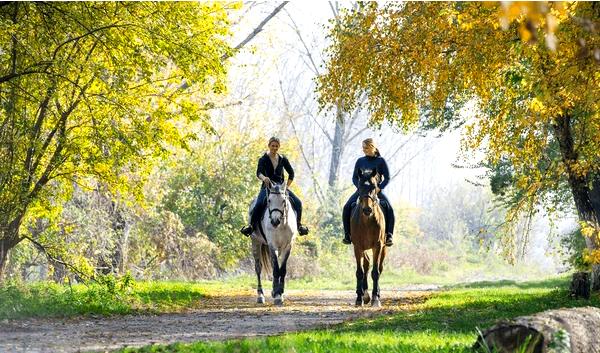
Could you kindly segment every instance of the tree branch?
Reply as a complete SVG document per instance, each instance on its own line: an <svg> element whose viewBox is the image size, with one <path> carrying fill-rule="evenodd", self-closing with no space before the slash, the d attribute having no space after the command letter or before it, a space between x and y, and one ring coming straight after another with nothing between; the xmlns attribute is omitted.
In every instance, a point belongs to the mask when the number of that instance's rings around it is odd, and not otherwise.
<svg viewBox="0 0 600 353"><path fill-rule="evenodd" d="M86 278L96 282L96 280L94 277L84 273L75 266L64 261L52 255L45 246L34 239L26 235L21 235L21 238L25 239L29 241L40 251L45 254L48 259L52 262L60 264L68 268L82 278Z"/></svg>
<svg viewBox="0 0 600 353"><path fill-rule="evenodd" d="M253 39L256 35L262 31L264 26L290 1L284 1L279 5L259 24L244 40L234 47L236 51L240 49ZM221 61L225 61L232 56L229 54L225 54L221 57Z"/></svg>
<svg viewBox="0 0 600 353"><path fill-rule="evenodd" d="M311 64L313 72L316 76L319 76L320 74L317 64L316 64L308 47L302 36L298 27L294 20L290 14L287 10L283 10L288 16L293 25L294 26L292 26L299 39L305 50L305 54L308 58Z"/></svg>
<svg viewBox="0 0 600 353"><path fill-rule="evenodd" d="M323 205L323 200L325 200L317 177L307 156L303 147L302 143L300 143L300 148L302 156L309 169L314 184L317 198L320 204ZM297 139L298 135L294 122L289 111L289 106L283 89L283 85L280 79L280 89L286 110L286 115L289 120L295 135Z"/></svg>

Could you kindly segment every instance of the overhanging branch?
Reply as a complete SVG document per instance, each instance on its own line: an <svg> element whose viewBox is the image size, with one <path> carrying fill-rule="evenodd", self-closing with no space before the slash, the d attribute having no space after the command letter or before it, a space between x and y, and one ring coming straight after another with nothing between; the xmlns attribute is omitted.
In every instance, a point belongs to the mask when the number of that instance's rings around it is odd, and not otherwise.
<svg viewBox="0 0 600 353"><path fill-rule="evenodd" d="M253 39L256 35L262 31L264 26L279 12L283 9L283 7L290 1L284 1L273 10L247 37L237 45L234 48L235 52L240 49ZM229 54L224 54L221 58L222 61L228 60L227 59L232 56Z"/></svg>

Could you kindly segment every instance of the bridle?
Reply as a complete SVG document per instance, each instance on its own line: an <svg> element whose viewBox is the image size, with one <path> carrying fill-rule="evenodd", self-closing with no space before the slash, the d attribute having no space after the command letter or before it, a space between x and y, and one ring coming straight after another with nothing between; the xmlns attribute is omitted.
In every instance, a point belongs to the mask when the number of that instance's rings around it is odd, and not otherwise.
<svg viewBox="0 0 600 353"><path fill-rule="evenodd" d="M287 191L285 192L273 192L268 189L267 190L267 198L272 194L284 195L283 196L283 210L278 208L271 208L269 203L267 207L269 213L269 217L272 218L272 213L276 212L280 212L282 216L282 222L285 222L286 218L287 210L287 204L288 196Z"/></svg>
<svg viewBox="0 0 600 353"><path fill-rule="evenodd" d="M374 203L374 204L378 205L379 203L378 192L376 192L377 190L377 186L372 184L371 184L374 188L365 194L358 196L362 199L367 198L371 199Z"/></svg>
<svg viewBox="0 0 600 353"><path fill-rule="evenodd" d="M377 195L377 192L373 192L377 190L376 189L375 187L374 189L370 191L364 195L361 195L360 198L367 198L371 199L374 203L378 203L379 201L379 199ZM372 193L374 194L376 195L372 195Z"/></svg>
<svg viewBox="0 0 600 353"><path fill-rule="evenodd" d="M379 201L379 197L378 199L377 194L374 196L371 195L371 192L367 193L369 194L363 195L362 194L361 198L368 198L372 200L373 202L378 203Z"/></svg>

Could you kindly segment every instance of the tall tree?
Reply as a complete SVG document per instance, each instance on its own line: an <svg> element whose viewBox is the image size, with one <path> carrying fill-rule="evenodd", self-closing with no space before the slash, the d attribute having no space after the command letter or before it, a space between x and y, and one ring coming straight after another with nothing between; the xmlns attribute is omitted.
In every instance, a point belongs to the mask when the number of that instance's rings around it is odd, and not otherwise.
<svg viewBox="0 0 600 353"><path fill-rule="evenodd" d="M9 250L23 240L19 230L25 218L33 216L31 210L44 210L60 204L66 188L74 182L85 184L87 177L103 181L113 190L134 190L148 170L151 158L165 152L168 145L184 145L190 137L180 128L187 120L206 119L203 107L194 103L196 97L225 90L225 69L222 58L230 55L230 49L226 42L229 28L226 5L221 3L85 2L76 3L58 2L11 2L0 6L0 74L0 276ZM133 174L141 177L137 179L127 178Z"/></svg>
<svg viewBox="0 0 600 353"><path fill-rule="evenodd" d="M362 95L367 94L367 106L375 123L387 120L406 128L418 126L446 126L467 123L464 145L472 149L483 148L492 164L508 162L514 170L515 182L524 193L523 202L515 204L514 211L519 211L526 205L544 201L557 187L561 178L566 178L579 217L588 234L586 239L589 255L597 263L594 267L596 289L600 289L600 242L598 236L600 206L597 202L600 152L600 64L600 37L598 33L600 6L597 2L551 3L528 16L516 16L516 21L504 23L506 30L502 30L501 7L498 3L390 3L382 7L372 3L362 6L359 10L347 12L340 23L330 31L333 42L328 51L327 73L320 78L321 103L328 108L343 100L345 109L352 109ZM467 122L453 114L448 114L471 100L477 107ZM546 154L554 145L560 158L553 160ZM536 41L545 36L547 41Z"/></svg>

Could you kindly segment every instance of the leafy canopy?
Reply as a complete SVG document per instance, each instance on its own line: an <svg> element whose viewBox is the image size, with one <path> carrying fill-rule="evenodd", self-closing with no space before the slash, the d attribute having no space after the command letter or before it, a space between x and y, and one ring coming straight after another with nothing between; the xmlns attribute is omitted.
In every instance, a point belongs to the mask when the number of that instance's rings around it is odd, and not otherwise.
<svg viewBox="0 0 600 353"><path fill-rule="evenodd" d="M597 22L600 15L600 5L586 2L562 4L550 3L547 10L552 16L536 17L539 27L523 31L526 16L511 14L507 30L502 30L501 5L492 3L464 2L408 2L387 4L381 7L371 2L354 11L348 11L329 31L332 43L328 50L327 72L319 78L320 103L326 109L341 103L345 109L352 109L364 94L373 124L386 120L405 128L419 127L444 129L467 123L464 146L484 149L491 164L508 163L516 177L515 181L529 200L538 198L548 190L555 190L567 167L576 174L585 175L596 170L600 156L600 67L589 49L600 47L600 38L596 28L585 25L584 20ZM559 157L552 133L557 119L569 114L576 150L576 159L568 165L548 157L550 152ZM532 34L552 26L556 42L555 51L542 41L531 42ZM476 107L467 121L457 113L468 102L475 102Z"/></svg>
<svg viewBox="0 0 600 353"><path fill-rule="evenodd" d="M225 67L221 59L231 51L225 41L229 35L228 8L238 6L221 3L163 2L14 2L0 6L0 226L19 222L27 209L38 206L42 209L57 201L58 192L73 181L84 183L87 177L102 180L114 190L131 190L149 172L151 159L166 152L167 145L185 146L192 135L187 135L184 128L187 121L201 119L209 129L201 98L225 90ZM4 229L0 227L0 241Z"/></svg>

